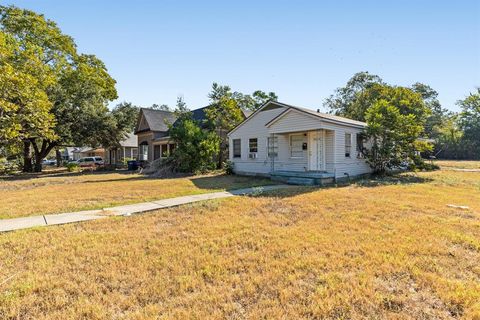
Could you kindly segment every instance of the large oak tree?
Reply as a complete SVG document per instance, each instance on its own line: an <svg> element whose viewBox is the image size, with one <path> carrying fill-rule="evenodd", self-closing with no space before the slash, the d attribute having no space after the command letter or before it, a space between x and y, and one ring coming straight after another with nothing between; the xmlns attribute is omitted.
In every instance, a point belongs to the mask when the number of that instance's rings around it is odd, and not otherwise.
<svg viewBox="0 0 480 320"><path fill-rule="evenodd" d="M24 148L24 171L29 171L31 167L30 150L33 150L35 171L41 171L41 162L53 148L68 145L87 145L94 146L102 144L107 145L126 136L124 130L118 126L113 116L108 109L108 102L116 98L115 80L109 75L103 62L93 55L79 54L72 38L62 33L56 23L30 10L24 10L11 6L0 6L0 30L16 41L20 49L14 53L20 57L27 48L36 48L32 53L39 64L52 77L52 81L40 83L37 89L45 93L50 103L49 114L54 119L53 134L45 135L38 134L34 131L22 136L22 141ZM13 70L21 70L22 66L15 57L12 66ZM42 104L42 98L31 102L39 109ZM17 102L17 106L21 108L21 103Z"/></svg>

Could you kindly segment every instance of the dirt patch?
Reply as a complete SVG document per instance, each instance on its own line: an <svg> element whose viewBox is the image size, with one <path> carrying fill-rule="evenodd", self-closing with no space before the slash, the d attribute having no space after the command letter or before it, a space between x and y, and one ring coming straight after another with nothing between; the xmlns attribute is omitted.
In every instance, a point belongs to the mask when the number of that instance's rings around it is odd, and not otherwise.
<svg viewBox="0 0 480 320"><path fill-rule="evenodd" d="M408 315L413 318L418 319L455 319L456 313L452 314L452 310L449 309L441 299L437 297L433 291L428 288L422 288L417 284L412 276L407 273L396 273L385 277L381 277L376 279L377 290L383 295L382 308L389 313L404 315Z"/></svg>

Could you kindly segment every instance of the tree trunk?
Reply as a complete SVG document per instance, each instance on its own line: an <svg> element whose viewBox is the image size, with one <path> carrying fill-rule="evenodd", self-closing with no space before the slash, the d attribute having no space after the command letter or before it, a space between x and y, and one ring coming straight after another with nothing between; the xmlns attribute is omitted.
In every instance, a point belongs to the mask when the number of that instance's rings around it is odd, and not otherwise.
<svg viewBox="0 0 480 320"><path fill-rule="evenodd" d="M62 158L59 148L57 147L55 151L56 153L56 166L59 167L61 166L63 158L62 160Z"/></svg>
<svg viewBox="0 0 480 320"><path fill-rule="evenodd" d="M57 146L56 143L50 143L44 140L42 142L41 148L39 149L37 144L35 140L33 138L31 141L32 146L33 146L35 158L35 162L34 171L37 172L42 172L42 162L44 158L48 155L51 150Z"/></svg>
<svg viewBox="0 0 480 320"><path fill-rule="evenodd" d="M218 154L218 158L217 169L221 169L223 162L223 144L224 143L220 142L220 150Z"/></svg>
<svg viewBox="0 0 480 320"><path fill-rule="evenodd" d="M23 166L22 171L25 172L32 172L32 156L30 150L31 145L30 141L26 140L24 141L23 142L24 146L23 147Z"/></svg>
<svg viewBox="0 0 480 320"><path fill-rule="evenodd" d="M34 172L42 172L42 163L44 156L43 158L41 154L37 154L36 152L35 157Z"/></svg>

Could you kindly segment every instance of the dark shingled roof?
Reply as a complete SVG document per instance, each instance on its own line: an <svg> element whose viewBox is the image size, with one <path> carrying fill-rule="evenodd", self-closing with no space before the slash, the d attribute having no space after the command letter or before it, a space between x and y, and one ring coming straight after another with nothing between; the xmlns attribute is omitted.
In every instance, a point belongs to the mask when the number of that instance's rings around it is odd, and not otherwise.
<svg viewBox="0 0 480 320"><path fill-rule="evenodd" d="M167 123L174 123L177 118L173 112L161 110L157 110L146 108L142 108L141 110L146 120L151 131L168 131L168 127Z"/></svg>
<svg viewBox="0 0 480 320"><path fill-rule="evenodd" d="M206 119L206 109L210 106L207 106L202 108L196 109L191 111L193 119L197 121L202 121ZM244 110L242 109L243 116L246 118L252 114L252 111L248 110Z"/></svg>
<svg viewBox="0 0 480 320"><path fill-rule="evenodd" d="M150 130L151 131L164 132L168 132L169 128L167 123L175 125L177 118L174 112L161 110L157 110L148 108L142 108L141 111L142 112ZM201 123L206 119L206 110L208 106L202 108L191 110L192 116L193 119ZM252 113L246 110L242 110L244 116L247 117Z"/></svg>

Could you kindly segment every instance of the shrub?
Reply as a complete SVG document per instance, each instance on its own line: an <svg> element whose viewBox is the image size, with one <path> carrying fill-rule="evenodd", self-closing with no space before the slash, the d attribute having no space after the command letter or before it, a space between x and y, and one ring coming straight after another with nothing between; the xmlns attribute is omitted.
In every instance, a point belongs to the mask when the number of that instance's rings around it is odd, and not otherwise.
<svg viewBox="0 0 480 320"><path fill-rule="evenodd" d="M234 163L230 161L226 161L224 165L225 170L226 174L230 175L234 174Z"/></svg>
<svg viewBox="0 0 480 320"><path fill-rule="evenodd" d="M438 165L432 162L427 162L423 159L419 157L417 158L415 158L413 162L408 168L414 171L430 171L439 170L440 168Z"/></svg>
<svg viewBox="0 0 480 320"><path fill-rule="evenodd" d="M171 126L170 131L171 139L176 143L176 147L174 151L170 156L172 165L177 172L194 173L202 173L207 172L216 168L216 164L214 160L218 155L220 141L218 136L213 132L209 132L201 128L197 122L191 118L191 114L187 113L179 116L175 126Z"/></svg>
<svg viewBox="0 0 480 320"><path fill-rule="evenodd" d="M13 173L14 172L18 170L18 163L10 161L9 161L5 158L0 158L0 173L7 174Z"/></svg>
<svg viewBox="0 0 480 320"><path fill-rule="evenodd" d="M67 163L66 167L67 167L68 172L75 172L79 170L79 168L78 164L74 162L69 162L71 163Z"/></svg>
<svg viewBox="0 0 480 320"><path fill-rule="evenodd" d="M127 157L123 158L123 160L122 164L124 165L126 165L129 163L127 162L135 159L132 158Z"/></svg>
<svg viewBox="0 0 480 320"><path fill-rule="evenodd" d="M5 158L0 158L0 174L10 174L18 170L18 163L10 161L9 161Z"/></svg>
<svg viewBox="0 0 480 320"><path fill-rule="evenodd" d="M401 167L403 163L414 164L414 165L423 163L423 159L417 156L418 152L422 152L430 149L430 145L418 139L423 130L423 122L419 121L414 114L403 114L401 109L389 101L384 100L380 100L367 110L365 117L368 125L366 129L366 138L372 142L372 147L366 150L366 157L368 162L375 172L381 174L389 170Z"/></svg>

